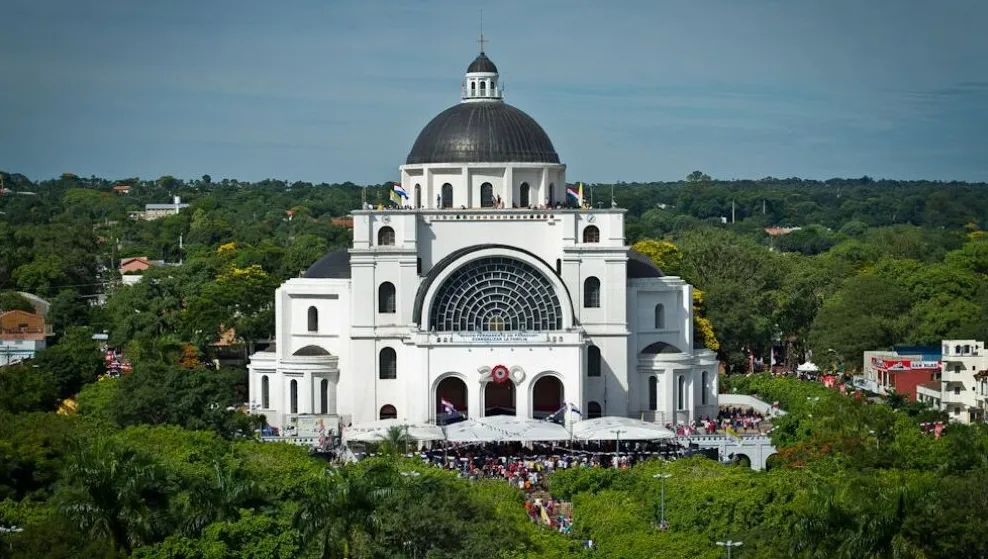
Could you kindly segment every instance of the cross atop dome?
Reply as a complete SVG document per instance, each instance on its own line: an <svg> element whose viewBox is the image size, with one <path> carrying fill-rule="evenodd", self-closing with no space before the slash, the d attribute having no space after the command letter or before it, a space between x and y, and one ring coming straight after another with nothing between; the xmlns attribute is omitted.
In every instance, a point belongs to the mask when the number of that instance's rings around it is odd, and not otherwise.
<svg viewBox="0 0 988 559"><path fill-rule="evenodd" d="M461 97L463 102L492 101L502 101L503 97L498 82L499 75L497 67L484 51L484 44L488 41L481 31L479 42L480 46L480 53L468 67L463 85Z"/></svg>

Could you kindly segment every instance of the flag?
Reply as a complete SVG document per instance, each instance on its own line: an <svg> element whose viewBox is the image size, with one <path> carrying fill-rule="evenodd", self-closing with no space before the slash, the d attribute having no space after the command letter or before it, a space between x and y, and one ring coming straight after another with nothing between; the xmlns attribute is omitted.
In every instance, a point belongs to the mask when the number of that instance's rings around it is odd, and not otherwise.
<svg viewBox="0 0 988 559"><path fill-rule="evenodd" d="M402 201L401 197L396 191L392 191L390 194L390 198L391 202L397 205L401 205Z"/></svg>
<svg viewBox="0 0 988 559"><path fill-rule="evenodd" d="M585 206L584 205L584 202L583 183L581 182L577 184L579 185L578 192L578 202L581 207Z"/></svg>
<svg viewBox="0 0 988 559"><path fill-rule="evenodd" d="M450 402L444 398L441 398L441 405L446 413L453 414L457 413L455 406Z"/></svg>
<svg viewBox="0 0 988 559"><path fill-rule="evenodd" d="M568 196L573 198L579 203L581 199L581 196L577 189L572 185L567 185L566 191Z"/></svg>
<svg viewBox="0 0 988 559"><path fill-rule="evenodd" d="M562 406L550 415L542 419L542 421L549 422L555 420L553 419L568 408L567 404L563 404Z"/></svg>
<svg viewBox="0 0 988 559"><path fill-rule="evenodd" d="M551 520L545 508L546 507L540 507L541 511L540 516L541 516L541 520L547 525L551 525Z"/></svg>
<svg viewBox="0 0 988 559"><path fill-rule="evenodd" d="M578 416L582 417L582 413L573 403L569 403L569 411L578 415Z"/></svg>
<svg viewBox="0 0 988 559"><path fill-rule="evenodd" d="M393 192L402 198L406 200L409 198L407 193L400 183L393 183Z"/></svg>
<svg viewBox="0 0 988 559"><path fill-rule="evenodd" d="M725 431L728 437L734 439L738 442L742 442L742 438L738 432L734 428L729 426Z"/></svg>

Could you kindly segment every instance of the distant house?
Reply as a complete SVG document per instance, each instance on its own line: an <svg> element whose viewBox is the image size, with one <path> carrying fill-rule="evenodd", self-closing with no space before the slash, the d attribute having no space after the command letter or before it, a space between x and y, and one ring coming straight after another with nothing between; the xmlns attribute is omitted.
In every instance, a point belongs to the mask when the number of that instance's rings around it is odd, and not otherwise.
<svg viewBox="0 0 988 559"><path fill-rule="evenodd" d="M119 194L129 194L131 186L120 184L122 185L117 185L112 188L113 192Z"/></svg>
<svg viewBox="0 0 988 559"><path fill-rule="evenodd" d="M190 204L181 202L180 196L174 196L172 203L158 204L145 204L145 211L140 211L130 212L130 217L135 219L152 220L179 214L182 209L188 208Z"/></svg>
<svg viewBox="0 0 988 559"><path fill-rule="evenodd" d="M36 353L46 347L46 337L52 335L51 325L47 325L43 316L33 313L20 310L13 310L0 314L0 366L16 363L34 357Z"/></svg>
<svg viewBox="0 0 988 559"><path fill-rule="evenodd" d="M143 276L143 272L153 266L165 265L164 261L158 260L150 260L144 256L122 258L118 267L118 271L122 277L122 282L126 285L132 285L140 282Z"/></svg>
<svg viewBox="0 0 988 559"><path fill-rule="evenodd" d="M354 225L352 216L348 216L346 217L334 218L333 217L331 221L332 225L345 227L349 229L353 229Z"/></svg>

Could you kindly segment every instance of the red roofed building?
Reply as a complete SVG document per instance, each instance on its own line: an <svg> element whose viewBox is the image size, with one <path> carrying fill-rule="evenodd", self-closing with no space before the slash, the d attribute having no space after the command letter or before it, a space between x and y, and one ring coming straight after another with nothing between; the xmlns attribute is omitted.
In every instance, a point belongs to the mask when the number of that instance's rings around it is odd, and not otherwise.
<svg viewBox="0 0 988 559"><path fill-rule="evenodd" d="M871 362L872 367L877 377L877 383L887 390L907 396L910 401L916 401L917 393L917 386L926 383L940 380L941 363L937 361L924 361L901 358L879 357L872 357Z"/></svg>

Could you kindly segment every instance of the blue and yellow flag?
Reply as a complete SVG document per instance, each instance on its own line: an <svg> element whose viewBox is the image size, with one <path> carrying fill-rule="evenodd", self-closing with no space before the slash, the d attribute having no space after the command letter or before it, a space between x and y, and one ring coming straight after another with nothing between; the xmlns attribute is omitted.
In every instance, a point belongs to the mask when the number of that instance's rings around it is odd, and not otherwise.
<svg viewBox="0 0 988 559"><path fill-rule="evenodd" d="M402 201L402 199L400 195L396 192L392 190L390 193L390 198L391 202L397 205L401 205Z"/></svg>

